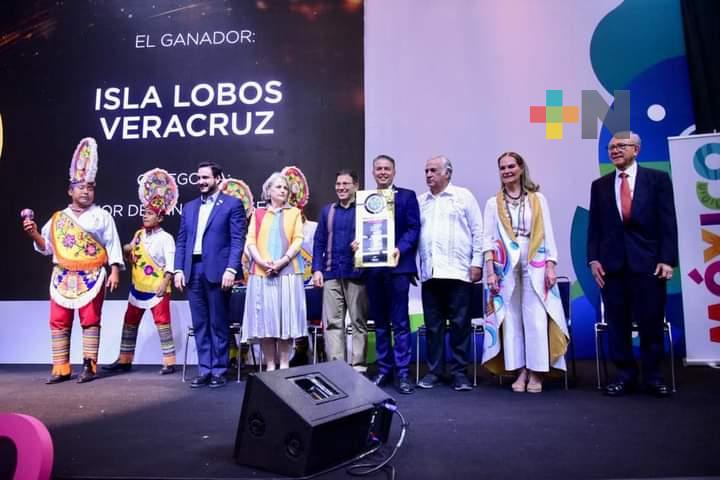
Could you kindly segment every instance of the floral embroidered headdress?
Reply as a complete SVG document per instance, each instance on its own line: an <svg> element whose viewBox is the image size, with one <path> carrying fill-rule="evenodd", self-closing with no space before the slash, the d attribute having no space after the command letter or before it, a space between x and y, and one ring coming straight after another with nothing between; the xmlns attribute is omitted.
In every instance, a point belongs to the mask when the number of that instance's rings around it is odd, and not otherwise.
<svg viewBox="0 0 720 480"><path fill-rule="evenodd" d="M178 198L178 188L175 180L166 170L159 168L154 168L144 173L140 178L138 191L139 199L145 208L153 211L158 214L165 215L169 213L175 208Z"/></svg>
<svg viewBox="0 0 720 480"><path fill-rule="evenodd" d="M77 146L73 155L69 171L69 180L71 185L83 183L94 183L98 167L98 163L97 144L94 138L90 137L86 137L81 140Z"/></svg>

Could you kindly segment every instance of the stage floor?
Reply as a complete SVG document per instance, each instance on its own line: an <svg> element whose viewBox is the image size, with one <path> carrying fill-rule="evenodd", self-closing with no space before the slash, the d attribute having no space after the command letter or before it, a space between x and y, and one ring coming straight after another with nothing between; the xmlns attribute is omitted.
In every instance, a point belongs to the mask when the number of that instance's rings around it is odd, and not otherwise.
<svg viewBox="0 0 720 480"><path fill-rule="evenodd" d="M553 478L651 478L720 476L720 458L717 440L720 412L720 371L704 367L678 368L678 393L666 400L638 394L622 398L605 398L594 388L594 363L579 362L578 385L565 392L559 383L547 384L543 394L517 394L484 373L480 386L469 392L455 392L444 386L403 397L388 389L410 424L406 441L393 462L400 478ZM0 411L25 413L37 417L49 428L55 447L55 478L265 478L277 476L234 464L232 453L245 383L230 382L226 388L191 390L178 374L160 377L157 366L138 366L130 373L106 377L81 385L72 381L57 385L43 385L50 367L0 365ZM318 478L349 478L342 470ZM398 422L394 420L392 442L397 438ZM368 478L386 478L381 472Z"/></svg>

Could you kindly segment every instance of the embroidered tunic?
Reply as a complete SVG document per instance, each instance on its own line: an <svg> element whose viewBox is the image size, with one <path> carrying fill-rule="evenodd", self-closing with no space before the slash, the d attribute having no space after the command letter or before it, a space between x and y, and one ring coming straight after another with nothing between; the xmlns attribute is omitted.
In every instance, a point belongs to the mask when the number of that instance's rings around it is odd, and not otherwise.
<svg viewBox="0 0 720 480"><path fill-rule="evenodd" d="M128 300L130 304L143 309L154 307L163 299L156 294L158 288L161 283L166 272L174 272L175 243L173 237L161 228L148 233L143 227L136 232L131 243L132 251L135 261L132 267L132 283L130 287ZM166 291L170 292L170 285Z"/></svg>
<svg viewBox="0 0 720 480"><path fill-rule="evenodd" d="M54 266L50 284L50 296L53 301L66 308L74 309L83 307L92 301L104 286L107 273L103 266L107 264L117 264L124 270L121 244L114 221L108 212L97 206L93 205L79 216L69 208L56 212L50 220L43 226L41 234L45 240L46 247L44 251L34 244L35 250L45 255L52 255Z"/></svg>

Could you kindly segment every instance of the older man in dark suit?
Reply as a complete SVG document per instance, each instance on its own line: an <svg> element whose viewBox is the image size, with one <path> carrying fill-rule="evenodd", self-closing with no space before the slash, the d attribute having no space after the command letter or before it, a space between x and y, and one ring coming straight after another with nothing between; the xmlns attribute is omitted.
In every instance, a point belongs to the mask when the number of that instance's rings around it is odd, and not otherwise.
<svg viewBox="0 0 720 480"><path fill-rule="evenodd" d="M639 167L636 160L641 147L641 138L635 132L621 132L614 135L608 146L609 157L617 170L593 182L591 190L590 217L588 232L588 261L594 278L601 290L608 325L610 352L617 369L617 379L606 387L605 394L612 396L624 395L634 390L637 384L638 372L632 349L632 321L637 323L640 334L642 377L647 392L660 397L669 396L669 387L663 383L660 366L663 355L663 327L667 281L671 278L677 262L677 227L671 180L665 172Z"/></svg>
<svg viewBox="0 0 720 480"><path fill-rule="evenodd" d="M229 321L228 316L230 290L237 275L241 273L241 260L246 234L246 219L242 201L219 192L219 184L222 178L222 170L216 163L204 162L198 166L198 183L201 196L185 204L182 213L179 232L176 239L175 274L175 286L182 291L186 285L198 355L199 376L191 382L192 389L207 386L214 388L226 385L225 375L228 368Z"/></svg>
<svg viewBox="0 0 720 480"><path fill-rule="evenodd" d="M411 359L409 314L408 307L410 283L415 281L417 271L415 262L420 232L420 220L419 209L416 193L412 190L396 187L393 183L396 171L394 159L386 155L380 155L373 160L373 173L378 189L392 189L395 193L395 209L394 214L396 247L393 253L396 263L395 267L370 268L368 272L367 283L370 317L375 320L378 372L372 382L381 387L394 379L395 388L402 394L411 394L415 390L409 379L409 364Z"/></svg>

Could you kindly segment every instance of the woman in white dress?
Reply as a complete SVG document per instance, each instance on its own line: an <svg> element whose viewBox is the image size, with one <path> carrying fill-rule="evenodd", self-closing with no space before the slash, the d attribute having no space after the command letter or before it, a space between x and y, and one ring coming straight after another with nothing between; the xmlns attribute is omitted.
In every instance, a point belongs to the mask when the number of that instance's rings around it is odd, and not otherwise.
<svg viewBox="0 0 720 480"><path fill-rule="evenodd" d="M566 370L564 356L569 339L561 301L556 283L557 252L547 200L539 191L539 186L531 181L526 161L516 152L505 152L498 159L501 188L497 194L487 200L484 213L485 225L483 239L486 279L489 300L486 310L483 364L494 373L517 372L517 379L512 385L512 391L538 393L542 391L543 376L552 369Z"/></svg>
<svg viewBox="0 0 720 480"><path fill-rule="evenodd" d="M281 173L275 172L263 184L262 199L269 201L269 207L256 209L250 222L246 244L251 261L245 305L242 338L243 342L253 339L260 341L268 372L275 369L278 363L281 369L289 367L289 359L294 339L307 335L306 307L303 280L303 258L299 255L303 238L301 211L287 203L289 187L286 179Z"/></svg>

